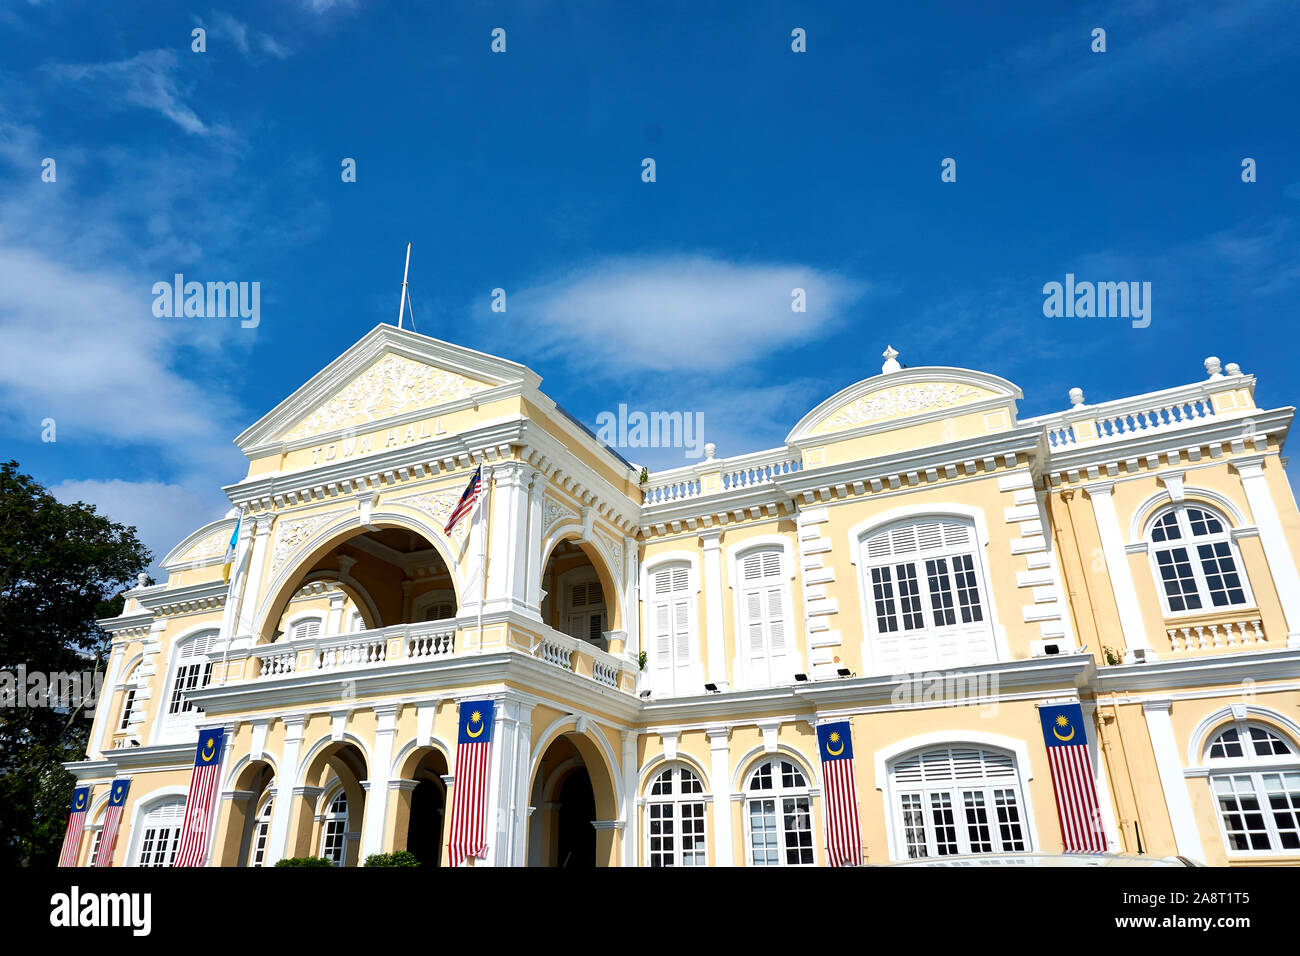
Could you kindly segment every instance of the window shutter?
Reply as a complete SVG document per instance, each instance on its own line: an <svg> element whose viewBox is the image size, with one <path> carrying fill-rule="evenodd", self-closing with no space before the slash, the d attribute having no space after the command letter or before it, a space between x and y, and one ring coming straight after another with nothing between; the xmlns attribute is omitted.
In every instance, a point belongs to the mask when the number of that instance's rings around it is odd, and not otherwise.
<svg viewBox="0 0 1300 956"><path fill-rule="evenodd" d="M769 644L772 655L781 655L785 653L785 635L784 628L783 587L774 587L767 590L767 617L769 629Z"/></svg>
<svg viewBox="0 0 1300 956"><path fill-rule="evenodd" d="M750 652L754 657L761 657L765 651L762 605L762 591L752 590L745 594L746 613Z"/></svg>
<svg viewBox="0 0 1300 956"><path fill-rule="evenodd" d="M679 666L688 666L690 662L690 640L689 613L690 603L688 599L680 599L673 604L673 623L674 653L675 663Z"/></svg>
<svg viewBox="0 0 1300 956"><path fill-rule="evenodd" d="M654 607L655 662L657 667L664 668L671 666L672 634L670 615L672 607L666 603L658 603Z"/></svg>

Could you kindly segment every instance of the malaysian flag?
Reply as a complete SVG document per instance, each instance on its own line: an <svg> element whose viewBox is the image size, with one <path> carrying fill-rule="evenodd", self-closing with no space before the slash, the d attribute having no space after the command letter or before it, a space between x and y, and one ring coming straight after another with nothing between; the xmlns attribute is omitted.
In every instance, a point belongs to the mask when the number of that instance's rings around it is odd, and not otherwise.
<svg viewBox="0 0 1300 956"><path fill-rule="evenodd" d="M850 723L846 721L817 725L817 734L825 784L824 808L826 825L828 858L831 866L862 866L861 837Z"/></svg>
<svg viewBox="0 0 1300 956"><path fill-rule="evenodd" d="M487 853L485 829L494 702L490 700L461 702L459 714L459 729L453 785L453 798L448 850L450 867L457 867L468 857L483 858Z"/></svg>
<svg viewBox="0 0 1300 956"><path fill-rule="evenodd" d="M218 786L224 736L223 729L205 729L200 732L180 840L173 867L201 867L205 861L218 796Z"/></svg>
<svg viewBox="0 0 1300 956"><path fill-rule="evenodd" d="M455 507L451 513L444 528L445 534L450 535L458 522L466 515L471 513L479 498L481 489L481 465L474 473L469 483Z"/></svg>
<svg viewBox="0 0 1300 956"><path fill-rule="evenodd" d="M71 802L70 813L59 863L60 867L75 867L84 828L86 812L89 806L91 787L76 787Z"/></svg>
<svg viewBox="0 0 1300 956"><path fill-rule="evenodd" d="M130 779L117 779L112 782L108 806L106 810L97 853L92 866L99 867L110 866L119 829L120 821L130 784Z"/></svg>
<svg viewBox="0 0 1300 956"><path fill-rule="evenodd" d="M1039 705L1039 713L1049 761L1065 852L1105 852L1106 840L1102 827L1099 806L1087 744L1087 737L1080 704L1076 703Z"/></svg>

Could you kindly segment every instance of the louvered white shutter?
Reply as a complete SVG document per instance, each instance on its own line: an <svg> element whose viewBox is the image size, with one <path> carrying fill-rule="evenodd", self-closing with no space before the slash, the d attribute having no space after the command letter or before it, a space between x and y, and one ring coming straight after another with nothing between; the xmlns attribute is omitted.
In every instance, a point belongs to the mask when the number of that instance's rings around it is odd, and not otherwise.
<svg viewBox="0 0 1300 956"><path fill-rule="evenodd" d="M749 680L755 685L766 686L786 677L787 663L786 583L782 571L783 551L777 547L749 553L742 559L740 572L742 592L741 603L748 658Z"/></svg>
<svg viewBox="0 0 1300 956"><path fill-rule="evenodd" d="M654 669L656 686L662 693L677 694L685 693L690 689L692 669L691 640L691 603L688 568L684 566L673 566L653 572L651 586L651 614L655 654Z"/></svg>

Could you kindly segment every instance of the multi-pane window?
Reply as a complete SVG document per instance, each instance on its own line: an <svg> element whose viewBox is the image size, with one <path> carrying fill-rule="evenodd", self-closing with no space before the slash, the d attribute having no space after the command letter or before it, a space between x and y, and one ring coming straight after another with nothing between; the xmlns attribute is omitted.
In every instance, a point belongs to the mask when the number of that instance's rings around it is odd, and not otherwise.
<svg viewBox="0 0 1300 956"><path fill-rule="evenodd" d="M862 553L875 669L880 672L899 672L991 662L997 658L973 523L964 519L941 517L895 525L872 533L862 540Z"/></svg>
<svg viewBox="0 0 1300 956"><path fill-rule="evenodd" d="M100 845L103 830L102 825L94 831L89 854L86 859L86 866L94 866Z"/></svg>
<svg viewBox="0 0 1300 956"><path fill-rule="evenodd" d="M788 577L784 570L784 550L778 546L749 551L740 558L738 567L742 638L744 642L748 680L752 686L769 686L789 679L790 669L787 659L789 621L788 616Z"/></svg>
<svg viewBox="0 0 1300 956"><path fill-rule="evenodd" d="M172 865L179 842L184 815L185 801L183 797L177 797L162 802L147 812L140 823L140 842L136 865L143 867L168 867Z"/></svg>
<svg viewBox="0 0 1300 956"><path fill-rule="evenodd" d="M646 804L648 817L648 853L650 867L706 866L704 787L698 776L687 767L671 767L658 773L652 780L647 792Z"/></svg>
<svg viewBox="0 0 1300 956"><path fill-rule="evenodd" d="M130 727L130 719L133 713L137 689L135 685L127 686L124 696L124 701L119 724L119 732L127 731Z"/></svg>
<svg viewBox="0 0 1300 956"><path fill-rule="evenodd" d="M789 866L812 865L814 861L811 803L806 779L802 771L791 761L779 757L763 762L750 776L746 790L746 819L750 864L757 866Z"/></svg>
<svg viewBox="0 0 1300 956"><path fill-rule="evenodd" d="M1270 852L1293 853L1300 851L1300 757L1291 743L1272 730L1259 725L1239 721L1214 736L1207 749L1206 758L1212 769L1210 781L1226 843L1231 852Z"/></svg>
<svg viewBox="0 0 1300 956"><path fill-rule="evenodd" d="M650 576L650 598L648 616L653 657L652 666L656 690L664 695L685 694L700 691L693 681L691 624L694 619L689 567L683 563L669 565L656 569Z"/></svg>
<svg viewBox="0 0 1300 956"><path fill-rule="evenodd" d="M340 790L330 803L323 821L321 856L330 860L338 867L344 866L346 855L346 836L348 828L348 801L344 791Z"/></svg>
<svg viewBox="0 0 1300 956"><path fill-rule="evenodd" d="M211 678L212 664L206 657L209 648L215 641L217 631L213 631L190 638L178 651L178 658L169 696L167 714L173 715L191 712L196 708L185 696L186 692L208 686Z"/></svg>
<svg viewBox="0 0 1300 956"><path fill-rule="evenodd" d="M1030 839L1025 823L1019 778L1013 756L996 751L952 746L916 752L893 763L890 772L901 852L909 859L960 854L999 853L1030 850Z"/></svg>
<svg viewBox="0 0 1300 956"><path fill-rule="evenodd" d="M249 865L253 867L262 867L265 861L270 829L273 804L273 799L267 799L263 804L254 821L249 857Z"/></svg>
<svg viewBox="0 0 1300 956"><path fill-rule="evenodd" d="M1180 504L1163 512L1152 525L1150 532L1151 559L1169 612L1176 613L1251 604L1249 591L1230 532L1224 520L1206 508Z"/></svg>

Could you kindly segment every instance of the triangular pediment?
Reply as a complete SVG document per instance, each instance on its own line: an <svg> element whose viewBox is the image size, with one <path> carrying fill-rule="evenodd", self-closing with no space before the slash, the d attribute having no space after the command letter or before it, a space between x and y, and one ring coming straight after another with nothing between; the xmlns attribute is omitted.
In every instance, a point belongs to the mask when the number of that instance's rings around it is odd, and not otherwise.
<svg viewBox="0 0 1300 956"><path fill-rule="evenodd" d="M523 365L383 324L375 328L235 440L247 452L272 445L296 443L342 432L365 430L388 420L427 410L437 410L468 399L488 399L512 388L536 387L541 379Z"/></svg>
<svg viewBox="0 0 1300 956"><path fill-rule="evenodd" d="M925 367L885 373L856 383L823 402L804 417L786 439L789 444L796 445L902 428L923 422L1004 407L1008 407L1007 428L1014 422L1014 402L1022 396L1019 388L1004 379L985 373L945 367Z"/></svg>

